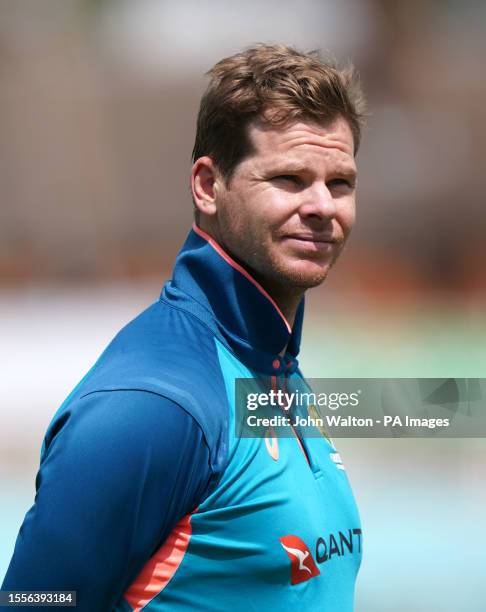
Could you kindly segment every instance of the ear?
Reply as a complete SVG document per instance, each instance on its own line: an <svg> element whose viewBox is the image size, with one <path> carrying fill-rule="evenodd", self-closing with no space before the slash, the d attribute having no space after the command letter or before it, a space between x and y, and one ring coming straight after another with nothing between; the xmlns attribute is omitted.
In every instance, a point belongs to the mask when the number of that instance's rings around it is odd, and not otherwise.
<svg viewBox="0 0 486 612"><path fill-rule="evenodd" d="M217 205L216 196L221 179L219 174L212 159L206 155L197 159L192 168L191 175L191 189L195 205L201 214L214 215L217 211Z"/></svg>

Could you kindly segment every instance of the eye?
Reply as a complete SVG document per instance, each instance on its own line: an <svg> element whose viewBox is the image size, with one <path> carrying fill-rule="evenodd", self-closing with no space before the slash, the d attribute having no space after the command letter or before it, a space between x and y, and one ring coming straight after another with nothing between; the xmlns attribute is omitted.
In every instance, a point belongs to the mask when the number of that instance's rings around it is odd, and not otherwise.
<svg viewBox="0 0 486 612"><path fill-rule="evenodd" d="M350 189L354 189L355 187L355 181L344 178L337 178L328 182L328 187L333 188L333 187Z"/></svg>
<svg viewBox="0 0 486 612"><path fill-rule="evenodd" d="M289 183L294 186L301 186L302 184L302 180L298 175L288 174L285 174L281 175L277 175L270 180L275 181Z"/></svg>

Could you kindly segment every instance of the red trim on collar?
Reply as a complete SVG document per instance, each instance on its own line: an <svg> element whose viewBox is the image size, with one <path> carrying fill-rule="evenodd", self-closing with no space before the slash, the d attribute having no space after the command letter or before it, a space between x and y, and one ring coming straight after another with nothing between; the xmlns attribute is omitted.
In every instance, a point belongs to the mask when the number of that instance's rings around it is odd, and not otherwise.
<svg viewBox="0 0 486 612"><path fill-rule="evenodd" d="M211 236L202 230L194 223L193 224L192 229L201 237L206 240L225 261L249 280L270 302L274 307L284 322L290 335L292 333L292 329L287 320L278 306L271 296L267 292L250 274L229 255L221 247Z"/></svg>

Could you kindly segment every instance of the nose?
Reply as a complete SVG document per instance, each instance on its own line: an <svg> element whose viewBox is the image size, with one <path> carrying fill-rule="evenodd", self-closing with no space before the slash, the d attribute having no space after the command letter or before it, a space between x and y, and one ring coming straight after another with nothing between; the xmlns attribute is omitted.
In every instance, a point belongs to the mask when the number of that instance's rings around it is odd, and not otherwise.
<svg viewBox="0 0 486 612"><path fill-rule="evenodd" d="M303 217L313 217L324 220L330 219L336 216L337 212L337 207L336 202L326 184L322 182L315 183L306 190L305 197L299 211Z"/></svg>

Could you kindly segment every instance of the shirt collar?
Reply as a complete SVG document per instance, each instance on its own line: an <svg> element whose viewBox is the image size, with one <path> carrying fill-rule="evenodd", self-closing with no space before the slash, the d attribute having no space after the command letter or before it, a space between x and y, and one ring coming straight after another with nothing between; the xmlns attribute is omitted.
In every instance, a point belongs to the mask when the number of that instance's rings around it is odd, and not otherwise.
<svg viewBox="0 0 486 612"><path fill-rule="evenodd" d="M292 329L275 302L262 286L211 237L194 225L176 260L172 278L164 287L162 298L194 314L218 331L224 340L246 365L265 373L278 375L284 372L294 372L298 365L296 358L299 352L304 311L304 298L300 303ZM279 354L286 345L287 349L283 359Z"/></svg>

